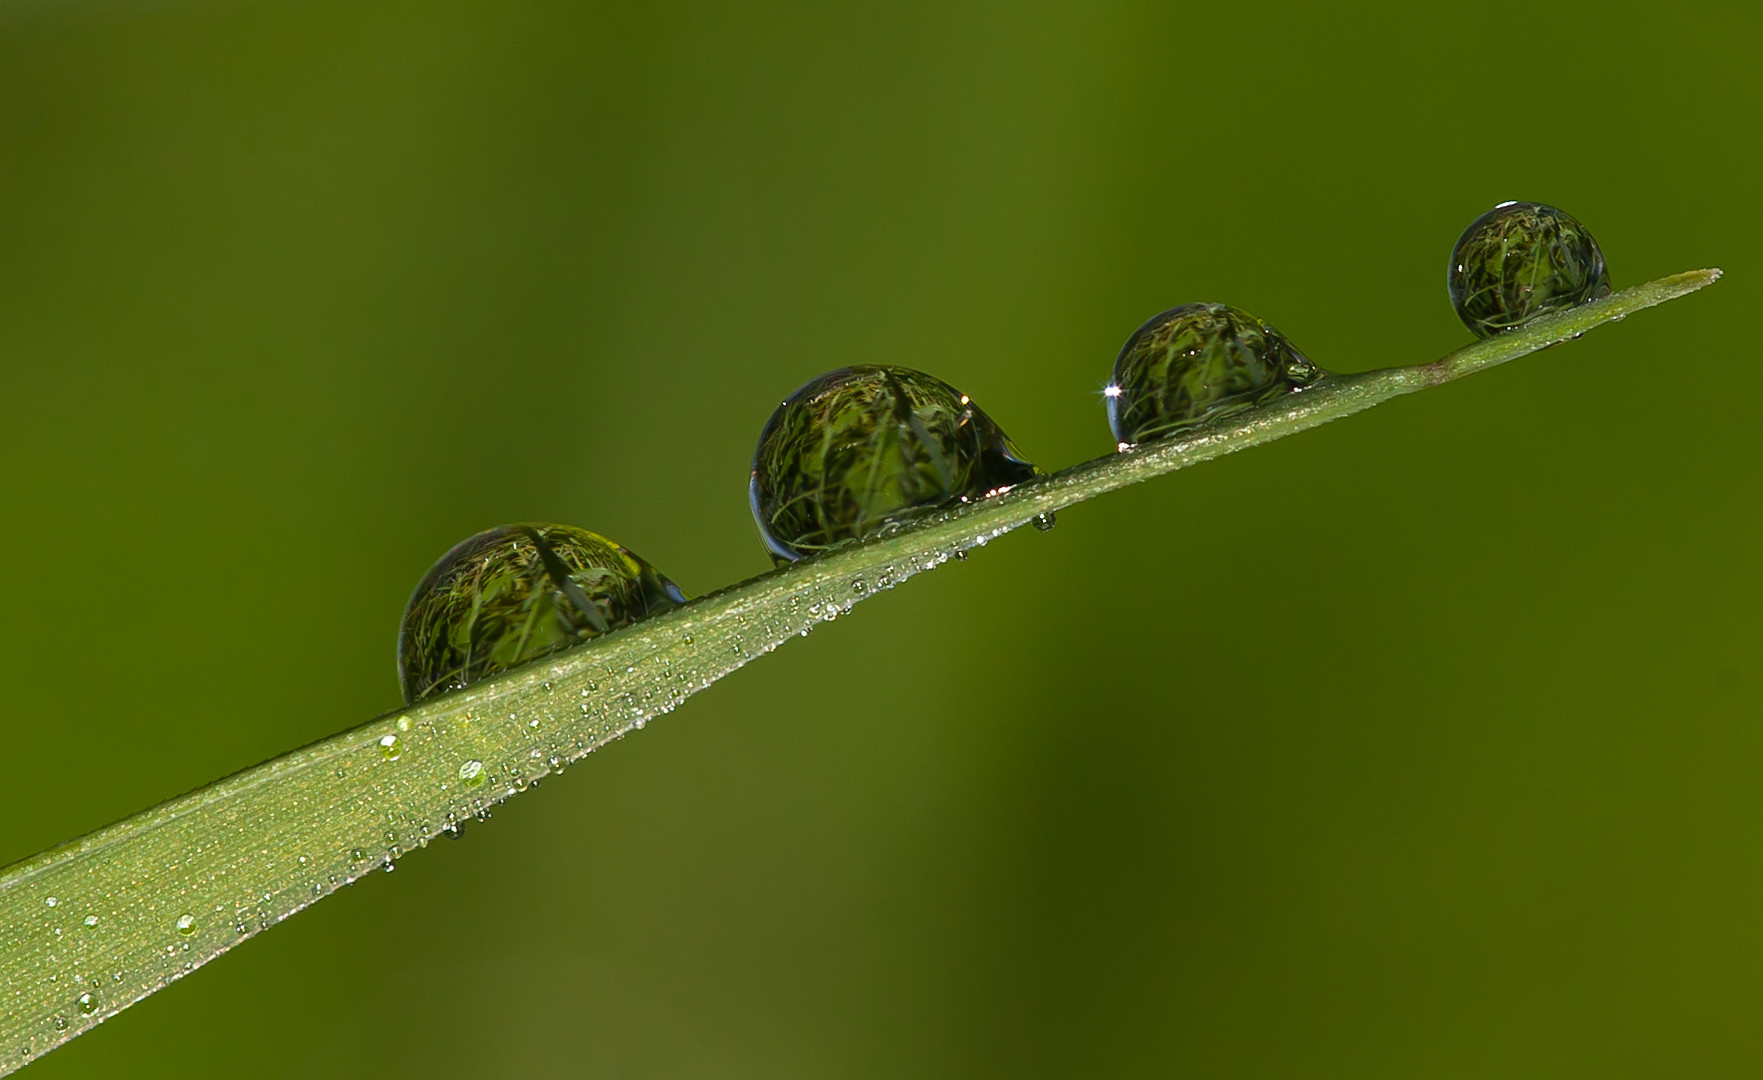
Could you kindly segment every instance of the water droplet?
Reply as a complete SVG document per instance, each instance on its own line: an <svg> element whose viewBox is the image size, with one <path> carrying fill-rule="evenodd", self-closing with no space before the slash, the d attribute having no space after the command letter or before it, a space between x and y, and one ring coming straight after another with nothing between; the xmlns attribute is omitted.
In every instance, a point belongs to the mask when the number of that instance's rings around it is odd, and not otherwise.
<svg viewBox="0 0 1763 1080"><path fill-rule="evenodd" d="M870 534L934 508L1020 483L1036 475L1035 467L1023 460L999 426L968 398L933 376L904 367L859 366L836 370L802 386L771 415L760 436L750 479L750 505L775 562L788 562Z"/></svg>
<svg viewBox="0 0 1763 1080"><path fill-rule="evenodd" d="M356 862L360 861L366 857L366 853L364 849L358 847L351 849L349 854L352 862Z"/></svg>
<svg viewBox="0 0 1763 1080"><path fill-rule="evenodd" d="M195 933L195 920L192 914L183 914L178 917L175 923L176 929L181 936L188 937Z"/></svg>
<svg viewBox="0 0 1763 1080"><path fill-rule="evenodd" d="M1040 532L1050 531L1056 525L1056 517L1054 513L1050 512L1037 515L1031 520L1031 524Z"/></svg>
<svg viewBox="0 0 1763 1080"><path fill-rule="evenodd" d="M402 733L408 733L411 727L410 719L404 716L400 716L395 720L395 725L398 731Z"/></svg>
<svg viewBox="0 0 1763 1080"><path fill-rule="evenodd" d="M458 775L467 788L475 788L483 785L485 768L482 760L473 759L465 761L459 768Z"/></svg>
<svg viewBox="0 0 1763 1080"><path fill-rule="evenodd" d="M1603 254L1589 231L1573 217L1550 205L1526 202L1507 202L1484 214L1469 226L1455 245L1449 266L1448 287L1453 306L1466 326L1478 336L1487 337L1547 313L1562 310L1610 294L1610 283Z"/></svg>
<svg viewBox="0 0 1763 1080"><path fill-rule="evenodd" d="M378 740L382 757L389 761L398 760L402 754L402 749L398 735L388 734Z"/></svg>
<svg viewBox="0 0 1763 1080"><path fill-rule="evenodd" d="M1301 354L1278 330L1250 313L1219 303L1189 303L1164 311L1141 325L1127 340L1115 362L1111 387L1119 391L1106 397L1107 415L1118 445L1130 445L1173 434L1207 420L1242 412L1286 395L1315 381L1325 372Z"/></svg>
<svg viewBox="0 0 1763 1080"><path fill-rule="evenodd" d="M419 584L404 615L399 635L400 679L407 704L449 691L632 623L685 601L678 587L637 556L605 537L569 525L507 525L469 537L442 556Z"/></svg>
<svg viewBox="0 0 1763 1080"><path fill-rule="evenodd" d="M58 906L59 901L57 897L53 896L48 896L45 901L47 907L53 908Z"/></svg>
<svg viewBox="0 0 1763 1080"><path fill-rule="evenodd" d="M76 1000L76 1004L81 1014L90 1016L97 1011L98 1003L94 996L88 992L80 995Z"/></svg>
<svg viewBox="0 0 1763 1080"><path fill-rule="evenodd" d="M87 927L95 927L98 923L98 917L95 915L88 915L83 919L83 924Z"/></svg>
<svg viewBox="0 0 1763 1080"><path fill-rule="evenodd" d="M64 1017L60 1016L56 1016L53 1021L54 1028L58 1031L63 1031L67 1029L69 1025L68 1020Z"/></svg>

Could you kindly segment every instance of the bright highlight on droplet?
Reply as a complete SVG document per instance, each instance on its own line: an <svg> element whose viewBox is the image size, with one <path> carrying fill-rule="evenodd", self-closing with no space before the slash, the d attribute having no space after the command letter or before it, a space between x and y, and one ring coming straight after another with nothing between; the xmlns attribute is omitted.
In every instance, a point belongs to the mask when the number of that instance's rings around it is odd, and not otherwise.
<svg viewBox="0 0 1763 1080"><path fill-rule="evenodd" d="M481 786L484 781L484 763L480 760L472 759L462 763L458 771L458 776L467 787L474 788Z"/></svg>

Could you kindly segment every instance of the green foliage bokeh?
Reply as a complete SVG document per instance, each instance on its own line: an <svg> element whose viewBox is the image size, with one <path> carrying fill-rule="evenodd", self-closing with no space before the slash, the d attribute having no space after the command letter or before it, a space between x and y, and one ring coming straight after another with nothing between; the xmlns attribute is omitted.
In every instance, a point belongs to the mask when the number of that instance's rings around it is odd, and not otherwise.
<svg viewBox="0 0 1763 1080"><path fill-rule="evenodd" d="M1744 1076L1763 1055L1760 585L1753 280L1760 280L1758 14L1741 4L1686 0L1665 20L1643 5L899 4L15 0L0 9L0 563L10 568L0 623L0 742L10 784L0 861L9 861L396 706L395 625L411 586L452 542L502 522L558 520L606 533L697 594L768 568L744 498L751 443L778 400L825 369L861 362L923 367L978 399L1036 464L1053 469L1111 449L1100 392L1119 343L1149 314L1188 300L1223 300L1265 317L1319 364L1342 371L1429 359L1469 340L1445 299L1445 260L1461 228L1500 199L1555 202L1594 230L1618 287L1691 267L1725 265L1728 282L1506 369L1084 506L874 601L498 811L494 820L352 887L42 1060L31 1075L1201 1076Z"/></svg>

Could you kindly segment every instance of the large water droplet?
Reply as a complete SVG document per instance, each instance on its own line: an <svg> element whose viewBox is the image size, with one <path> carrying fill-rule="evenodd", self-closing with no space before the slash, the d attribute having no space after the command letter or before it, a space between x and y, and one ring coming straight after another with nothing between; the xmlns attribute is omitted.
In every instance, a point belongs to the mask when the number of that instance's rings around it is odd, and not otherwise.
<svg viewBox="0 0 1763 1080"><path fill-rule="evenodd" d="M177 932L182 936L188 937L195 933L195 920L192 914L182 914L176 920L175 924Z"/></svg>
<svg viewBox="0 0 1763 1080"><path fill-rule="evenodd" d="M498 527L468 538L442 556L418 585L406 609L399 633L400 680L407 704L454 689L632 623L684 601L679 588L644 561L607 538L572 526L541 524Z"/></svg>
<svg viewBox="0 0 1763 1080"><path fill-rule="evenodd" d="M1543 203L1504 202L1472 223L1455 244L1448 271L1448 288L1453 305L1465 325L1478 336L1486 337L1521 324L1540 315L1569 308L1611 292L1604 255L1589 231L1568 213Z"/></svg>
<svg viewBox="0 0 1763 1080"><path fill-rule="evenodd" d="M98 1005L97 1000L90 992L80 994L76 1001L77 1008L82 1015L91 1015L96 1012Z"/></svg>
<svg viewBox="0 0 1763 1080"><path fill-rule="evenodd" d="M389 734L381 737L378 741L383 759L390 761L398 760L402 754L402 749L398 735Z"/></svg>
<svg viewBox="0 0 1763 1080"><path fill-rule="evenodd" d="M1117 442L1127 446L1172 434L1206 420L1243 411L1278 399L1313 382L1325 372L1297 350L1278 330L1250 313L1219 303L1191 303L1172 308L1151 318L1128 338L1115 363L1112 382L1105 395L1109 421Z"/></svg>
<svg viewBox="0 0 1763 1080"><path fill-rule="evenodd" d="M965 395L928 374L902 367L862 366L839 369L801 386L769 418L759 438L750 479L750 504L764 540L779 564L811 555L930 509L1020 483L1036 474L993 420Z"/></svg>

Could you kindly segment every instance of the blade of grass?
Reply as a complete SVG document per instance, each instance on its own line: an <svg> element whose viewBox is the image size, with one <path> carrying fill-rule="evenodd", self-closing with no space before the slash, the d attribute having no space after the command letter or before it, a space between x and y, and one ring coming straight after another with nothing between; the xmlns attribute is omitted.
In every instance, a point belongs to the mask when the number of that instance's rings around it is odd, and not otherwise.
<svg viewBox="0 0 1763 1080"><path fill-rule="evenodd" d="M1721 272L1705 269L1660 279L1468 346L1433 363L1325 378L1275 404L1196 428L1176 438L1100 458L919 520L863 542L756 577L566 653L369 723L252 768L0 871L0 1072L10 1072L371 870L391 868L399 856L683 702L687 697L793 637L846 613L858 602L1039 517L1128 484L1267 442L1511 360L1710 284Z"/></svg>

